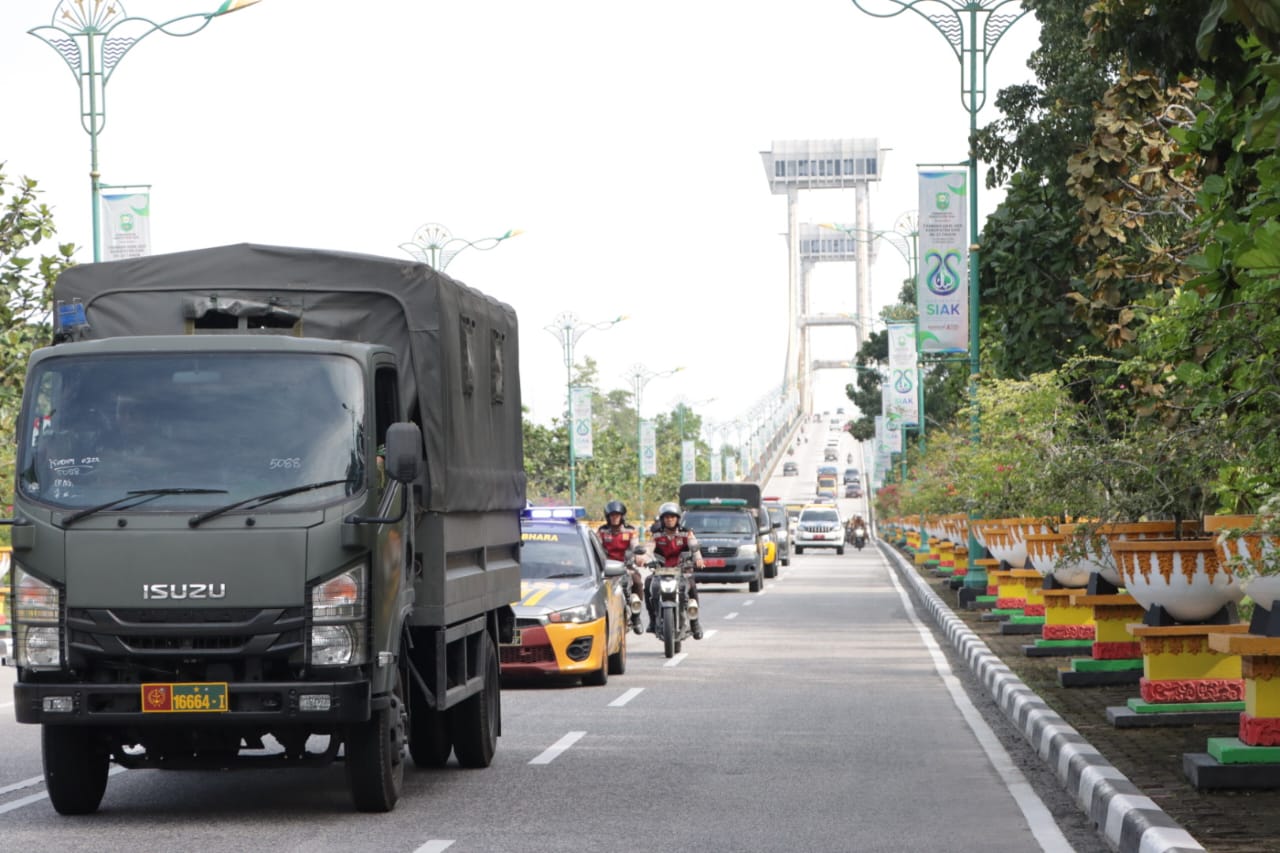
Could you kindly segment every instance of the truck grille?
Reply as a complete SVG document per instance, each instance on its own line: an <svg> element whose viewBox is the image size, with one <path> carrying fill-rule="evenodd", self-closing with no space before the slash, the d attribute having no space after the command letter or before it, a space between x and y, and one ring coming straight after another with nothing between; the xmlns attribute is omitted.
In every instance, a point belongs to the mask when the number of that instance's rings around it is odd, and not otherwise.
<svg viewBox="0 0 1280 853"><path fill-rule="evenodd" d="M253 656L284 656L302 648L305 619L303 608L235 609L82 609L68 608L67 619L71 655L81 659L202 656L211 658Z"/></svg>
<svg viewBox="0 0 1280 853"><path fill-rule="evenodd" d="M738 550L737 546L710 546L706 547L702 547L701 551L704 557L729 557L736 556Z"/></svg>

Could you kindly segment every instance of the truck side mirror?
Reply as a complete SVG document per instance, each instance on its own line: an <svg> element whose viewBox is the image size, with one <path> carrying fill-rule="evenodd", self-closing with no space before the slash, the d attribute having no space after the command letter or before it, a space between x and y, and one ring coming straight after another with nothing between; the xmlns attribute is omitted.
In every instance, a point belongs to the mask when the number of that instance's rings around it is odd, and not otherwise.
<svg viewBox="0 0 1280 853"><path fill-rule="evenodd" d="M424 466L421 431L417 424L410 422L397 422L389 426L385 438L385 451L384 468L389 478L398 482L406 484L414 482L420 478Z"/></svg>

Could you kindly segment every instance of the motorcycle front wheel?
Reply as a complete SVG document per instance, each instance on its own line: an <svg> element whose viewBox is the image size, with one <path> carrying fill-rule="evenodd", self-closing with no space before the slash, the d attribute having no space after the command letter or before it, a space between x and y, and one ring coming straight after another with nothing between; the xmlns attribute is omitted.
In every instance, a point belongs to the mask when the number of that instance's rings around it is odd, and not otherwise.
<svg viewBox="0 0 1280 853"><path fill-rule="evenodd" d="M662 621L661 630L664 647L665 658L672 658L676 652L677 614L676 616L674 605L665 605L662 609Z"/></svg>

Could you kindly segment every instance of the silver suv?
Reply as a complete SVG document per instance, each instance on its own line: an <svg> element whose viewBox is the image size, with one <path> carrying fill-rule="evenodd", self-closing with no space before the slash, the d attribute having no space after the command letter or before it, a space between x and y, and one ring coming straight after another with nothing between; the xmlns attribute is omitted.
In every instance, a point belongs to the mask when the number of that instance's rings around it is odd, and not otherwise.
<svg viewBox="0 0 1280 853"><path fill-rule="evenodd" d="M808 505L801 511L792 543L792 550L797 555L801 555L805 549L814 547L835 548L837 555L844 555L844 532L842 520L836 505Z"/></svg>

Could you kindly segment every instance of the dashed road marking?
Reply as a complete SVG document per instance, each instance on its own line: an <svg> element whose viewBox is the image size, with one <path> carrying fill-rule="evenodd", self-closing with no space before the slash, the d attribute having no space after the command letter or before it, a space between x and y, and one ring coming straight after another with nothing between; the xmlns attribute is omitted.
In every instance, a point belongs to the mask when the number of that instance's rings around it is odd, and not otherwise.
<svg viewBox="0 0 1280 853"><path fill-rule="evenodd" d="M631 688L608 704L608 707L623 707L642 692L644 688Z"/></svg>
<svg viewBox="0 0 1280 853"><path fill-rule="evenodd" d="M585 735L586 731L575 731L567 734L554 744L528 763L534 765L542 765L549 764Z"/></svg>

